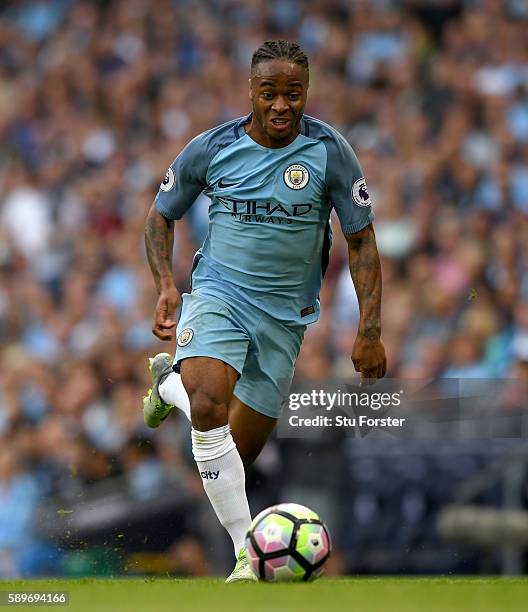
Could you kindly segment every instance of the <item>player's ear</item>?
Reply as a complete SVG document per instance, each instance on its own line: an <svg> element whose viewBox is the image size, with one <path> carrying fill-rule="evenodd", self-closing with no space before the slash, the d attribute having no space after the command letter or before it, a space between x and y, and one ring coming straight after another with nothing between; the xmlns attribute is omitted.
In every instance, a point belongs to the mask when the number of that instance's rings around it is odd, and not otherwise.
<svg viewBox="0 0 528 612"><path fill-rule="evenodd" d="M253 94L252 79L250 78L248 79L249 87L249 99L252 100L253 98Z"/></svg>

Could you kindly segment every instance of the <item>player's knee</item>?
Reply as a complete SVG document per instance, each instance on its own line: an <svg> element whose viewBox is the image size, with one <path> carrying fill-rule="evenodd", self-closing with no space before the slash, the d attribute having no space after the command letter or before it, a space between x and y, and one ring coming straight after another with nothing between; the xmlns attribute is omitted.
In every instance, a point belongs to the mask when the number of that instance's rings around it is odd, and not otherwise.
<svg viewBox="0 0 528 612"><path fill-rule="evenodd" d="M199 431L207 431L221 426L226 424L228 412L227 402L208 391L203 389L197 388L190 391L189 396L191 411L191 418L193 427Z"/></svg>

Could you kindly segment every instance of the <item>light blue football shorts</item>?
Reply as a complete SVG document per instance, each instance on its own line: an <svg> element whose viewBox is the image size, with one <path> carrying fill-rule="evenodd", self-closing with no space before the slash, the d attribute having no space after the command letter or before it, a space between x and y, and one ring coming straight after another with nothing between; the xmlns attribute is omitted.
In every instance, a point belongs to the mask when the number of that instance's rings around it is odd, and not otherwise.
<svg viewBox="0 0 528 612"><path fill-rule="evenodd" d="M230 295L224 300L210 294L202 287L189 294L184 294L181 315L177 328L177 345L174 367L178 371L181 360L192 357L212 357L223 361L234 368L240 375L233 392L237 398L260 413L273 418L279 418L282 405L287 398L293 376L295 364L306 329L306 325L286 326L254 306Z"/></svg>

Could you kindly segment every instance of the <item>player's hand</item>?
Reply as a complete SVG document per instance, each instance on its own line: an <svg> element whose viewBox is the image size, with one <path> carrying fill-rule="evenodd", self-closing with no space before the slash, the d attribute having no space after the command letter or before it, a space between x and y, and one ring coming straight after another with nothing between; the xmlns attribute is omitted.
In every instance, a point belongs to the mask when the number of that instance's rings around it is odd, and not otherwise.
<svg viewBox="0 0 528 612"><path fill-rule="evenodd" d="M363 386L374 383L378 379L386 375L387 363L384 345L380 339L369 339L359 333L355 341L352 354L352 360L356 371L361 373L361 380L360 385Z"/></svg>
<svg viewBox="0 0 528 612"><path fill-rule="evenodd" d="M176 325L174 318L175 312L181 302L181 296L177 289L174 287L162 291L159 297L156 307L154 321L152 329L153 334L162 341L171 341L174 336Z"/></svg>

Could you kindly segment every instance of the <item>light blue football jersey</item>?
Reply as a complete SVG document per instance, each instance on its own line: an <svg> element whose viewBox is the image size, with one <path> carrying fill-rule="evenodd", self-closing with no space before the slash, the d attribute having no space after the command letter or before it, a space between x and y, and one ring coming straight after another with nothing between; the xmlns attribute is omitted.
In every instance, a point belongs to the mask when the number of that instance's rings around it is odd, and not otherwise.
<svg viewBox="0 0 528 612"><path fill-rule="evenodd" d="M168 219L180 220L202 191L210 198L208 234L193 263L192 289L206 288L208 292L224 299L231 293L245 300L286 324L306 324L317 320L319 311L319 291L328 260L331 238L329 215L334 207L344 233L355 233L370 224L373 218L370 199L358 160L348 142L328 124L308 116L303 116L300 133L293 142L282 148L266 148L255 142L243 128L252 120L250 115L229 122L198 135L182 151L169 168L155 200L156 209Z"/></svg>

